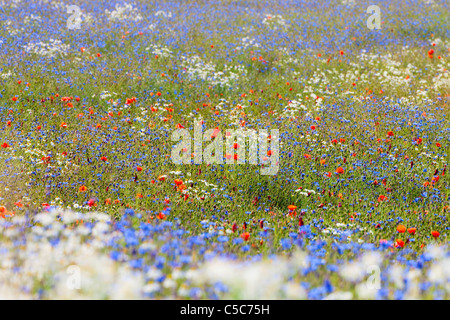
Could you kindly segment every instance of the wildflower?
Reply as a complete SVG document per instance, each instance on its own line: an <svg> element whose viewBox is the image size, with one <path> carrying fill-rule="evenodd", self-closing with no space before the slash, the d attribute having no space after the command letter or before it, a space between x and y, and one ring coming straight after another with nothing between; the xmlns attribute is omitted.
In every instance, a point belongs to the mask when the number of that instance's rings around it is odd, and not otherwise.
<svg viewBox="0 0 450 320"><path fill-rule="evenodd" d="M402 239L397 239L395 245L396 247L400 247L403 248L405 244L404 241L400 240Z"/></svg>
<svg viewBox="0 0 450 320"><path fill-rule="evenodd" d="M136 168L138 172L140 172L144 169L140 166L136 166L138 167Z"/></svg>
<svg viewBox="0 0 450 320"><path fill-rule="evenodd" d="M83 185L84 186L80 186L79 191L80 192L85 192L87 189L87 187Z"/></svg>
<svg viewBox="0 0 450 320"><path fill-rule="evenodd" d="M397 231L400 233L404 233L406 231L406 227L404 225L401 225L397 226Z"/></svg>
<svg viewBox="0 0 450 320"><path fill-rule="evenodd" d="M96 205L96 203L95 199L90 199L87 204L88 204L89 207L92 207Z"/></svg>
<svg viewBox="0 0 450 320"><path fill-rule="evenodd" d="M338 174L340 174L344 173L344 169L342 167L338 167L336 170L337 175Z"/></svg>
<svg viewBox="0 0 450 320"><path fill-rule="evenodd" d="M246 241L248 241L250 236L251 235L247 232L243 233L239 236Z"/></svg>
<svg viewBox="0 0 450 320"><path fill-rule="evenodd" d="M166 215L162 212L161 212L156 216L159 220L163 220L166 219Z"/></svg>
<svg viewBox="0 0 450 320"><path fill-rule="evenodd" d="M5 207L4 206L0 206L0 217L4 218L4 219L7 217L4 215L8 213Z"/></svg>
<svg viewBox="0 0 450 320"><path fill-rule="evenodd" d="M439 237L440 235L441 234L437 231L432 231L431 233L432 235L435 239Z"/></svg>
<svg viewBox="0 0 450 320"><path fill-rule="evenodd" d="M410 228L406 231L409 231L407 232L413 235L415 234L416 230L416 228Z"/></svg>
<svg viewBox="0 0 450 320"><path fill-rule="evenodd" d="M9 144L5 142L5 143L2 144L2 148L7 148L11 146Z"/></svg>

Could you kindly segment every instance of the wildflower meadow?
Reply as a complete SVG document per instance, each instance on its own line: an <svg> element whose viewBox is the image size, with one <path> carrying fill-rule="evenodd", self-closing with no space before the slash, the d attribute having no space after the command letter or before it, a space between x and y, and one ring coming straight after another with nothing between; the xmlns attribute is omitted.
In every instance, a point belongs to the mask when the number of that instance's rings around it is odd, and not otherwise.
<svg viewBox="0 0 450 320"><path fill-rule="evenodd" d="M61 0L0 0L0 299L69 299L286 300L450 299L450 166L450 25L449 2L444 0L328 0L170 0Z"/></svg>

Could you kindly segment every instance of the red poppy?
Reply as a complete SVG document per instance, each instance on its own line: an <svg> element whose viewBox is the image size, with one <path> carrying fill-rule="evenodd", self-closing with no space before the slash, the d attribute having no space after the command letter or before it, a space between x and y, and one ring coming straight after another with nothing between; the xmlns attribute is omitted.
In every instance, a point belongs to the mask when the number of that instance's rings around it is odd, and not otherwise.
<svg viewBox="0 0 450 320"><path fill-rule="evenodd" d="M397 239L396 242L395 246L398 247L399 247L403 248L405 244L404 241L400 240L402 239Z"/></svg>
<svg viewBox="0 0 450 320"><path fill-rule="evenodd" d="M90 207L95 206L95 200L94 199L90 199L88 202L88 206Z"/></svg>
<svg viewBox="0 0 450 320"><path fill-rule="evenodd" d="M440 235L441 234L437 231L432 231L431 233L434 238L438 238Z"/></svg>
<svg viewBox="0 0 450 320"><path fill-rule="evenodd" d="M247 232L243 233L242 233L240 237L246 241L248 241L250 236L251 235Z"/></svg>
<svg viewBox="0 0 450 320"><path fill-rule="evenodd" d="M167 217L161 212L157 215L157 217L158 219L163 220Z"/></svg>

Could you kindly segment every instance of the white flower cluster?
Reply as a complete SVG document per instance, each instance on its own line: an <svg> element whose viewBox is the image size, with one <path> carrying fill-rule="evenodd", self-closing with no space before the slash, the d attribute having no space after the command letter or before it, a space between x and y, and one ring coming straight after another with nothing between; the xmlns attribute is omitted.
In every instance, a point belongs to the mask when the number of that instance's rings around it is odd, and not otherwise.
<svg viewBox="0 0 450 320"><path fill-rule="evenodd" d="M64 44L59 40L50 39L49 42L45 42L29 43L24 46L25 51L29 53L34 53L42 56L51 57L49 58L60 56L65 56L70 47L68 44Z"/></svg>
<svg viewBox="0 0 450 320"><path fill-rule="evenodd" d="M124 5L116 4L115 9L114 11L105 10L105 14L107 15L109 20L116 21L130 20L131 21L139 21L143 19L138 10L131 5L132 4L125 3Z"/></svg>
<svg viewBox="0 0 450 320"><path fill-rule="evenodd" d="M244 67L239 65L237 66L229 66L225 64L222 71L218 71L216 65L212 63L208 63L203 61L199 56L195 55L196 56L188 57L182 56L183 61L181 66L185 68L189 78L193 80L198 80L198 79L206 81L210 85L217 85L227 87L231 87L234 81L237 81L240 77L246 75L246 71Z"/></svg>
<svg viewBox="0 0 450 320"><path fill-rule="evenodd" d="M20 232L26 223L24 216L16 216L11 219L12 225L6 225L0 222L0 229L2 236L2 249L0 253L0 299L33 299L37 298L60 299L141 299L145 283L141 274L134 273L127 265L118 263L109 258L102 250L106 241L114 236L108 223L110 219L108 215L96 212L85 214L60 209L38 214L34 217L36 225L25 233ZM86 227L82 224L75 227L70 225L81 219L92 221L96 225L91 229ZM49 288L41 298L35 288L43 285ZM20 249L14 246L18 241L22 243ZM90 241L85 241L88 236Z"/></svg>

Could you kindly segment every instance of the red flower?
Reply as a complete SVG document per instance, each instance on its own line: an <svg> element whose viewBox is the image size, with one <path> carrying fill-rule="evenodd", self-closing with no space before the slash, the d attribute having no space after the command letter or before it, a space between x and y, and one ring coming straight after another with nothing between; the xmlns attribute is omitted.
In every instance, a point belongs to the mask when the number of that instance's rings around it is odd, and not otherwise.
<svg viewBox="0 0 450 320"><path fill-rule="evenodd" d="M250 236L251 235L247 232L243 233L242 233L240 237L246 241L248 241Z"/></svg>
<svg viewBox="0 0 450 320"><path fill-rule="evenodd" d="M302 217L299 217L299 224L298 224L300 227L304 225L304 223Z"/></svg>
<svg viewBox="0 0 450 320"><path fill-rule="evenodd" d="M159 214L158 212L157 218L161 220L164 220L166 217L164 213L160 212Z"/></svg>
<svg viewBox="0 0 450 320"><path fill-rule="evenodd" d="M387 134L389 136L394 136L394 133L392 131L388 131Z"/></svg>
<svg viewBox="0 0 450 320"><path fill-rule="evenodd" d="M378 202L381 202L387 199L387 197L383 195L380 195L378 198Z"/></svg>
<svg viewBox="0 0 450 320"><path fill-rule="evenodd" d="M138 172L142 171L144 169L142 167L138 166L137 169Z"/></svg>
<svg viewBox="0 0 450 320"><path fill-rule="evenodd" d="M398 247L399 247L403 248L405 244L404 241L400 240L402 239L397 239L396 242L395 246Z"/></svg>
<svg viewBox="0 0 450 320"><path fill-rule="evenodd" d="M342 167L338 167L336 170L336 173L340 174L344 173L344 169Z"/></svg>
<svg viewBox="0 0 450 320"><path fill-rule="evenodd" d="M105 162L107 161L107 158L103 156L102 158L101 156L101 160Z"/></svg>
<svg viewBox="0 0 450 320"><path fill-rule="evenodd" d="M2 148L7 148L11 146L9 144L5 142L5 143L2 144Z"/></svg>
<svg viewBox="0 0 450 320"><path fill-rule="evenodd" d="M432 231L431 233L434 238L438 238L440 235L441 234L437 231Z"/></svg>

